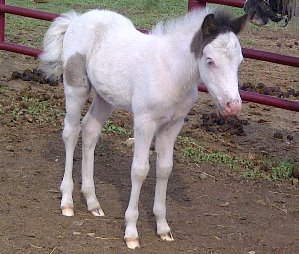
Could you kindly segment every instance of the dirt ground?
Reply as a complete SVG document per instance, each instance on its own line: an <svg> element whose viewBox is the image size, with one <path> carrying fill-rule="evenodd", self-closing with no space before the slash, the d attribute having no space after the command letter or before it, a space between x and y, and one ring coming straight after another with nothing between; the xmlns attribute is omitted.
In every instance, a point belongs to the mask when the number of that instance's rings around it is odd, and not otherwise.
<svg viewBox="0 0 299 254"><path fill-rule="evenodd" d="M74 172L75 192L74 190L75 216L70 218L61 216L59 187L63 173L64 163L64 149L61 137L62 115L46 119L42 124L29 115L12 118L10 113L19 98L28 94L42 101L48 101L56 110L63 110L63 100L62 85L52 86L31 81L11 80L11 72L35 68L39 63L32 58L0 51L0 102L4 111L0 117L0 183L0 253L170 253L252 253L290 254L299 253L299 188L289 180L271 180L262 177L253 179L241 177L240 173L220 164L196 163L187 162L176 150L174 170L169 182L167 202L167 215L175 241L171 242L163 242L156 236L154 219L152 213L153 197L155 178L153 167L142 189L140 204L140 218L138 224L141 245L141 249L133 251L127 249L123 240L124 222L124 213L128 203L130 188L130 167L132 156L132 149L123 144L131 135L105 132L96 150L95 163L95 180L97 193L106 216L102 218L94 218L86 209L85 203L80 193L80 164L81 156L80 139L75 155ZM201 126L202 114L216 111L212 101L208 95L202 94L198 103L186 118L186 124L180 135L192 137L208 150L221 151L252 160L263 157L267 159L276 158L299 160L299 117L298 113L245 102L240 118L249 122L244 126L245 136L232 135L218 132L208 132ZM299 69L246 59L240 71L240 85L244 82L263 83L268 86L275 86L286 92L290 88L299 90ZM275 52L299 56L298 34L281 30L277 33L265 28L258 30L249 28L242 36L242 43ZM111 118L114 123L127 129L131 129L131 115L118 111ZM277 132L283 134L282 138L272 137ZM154 166L155 155L150 158ZM289 97L298 101L299 97ZM207 177L202 177L202 172L206 173Z"/></svg>

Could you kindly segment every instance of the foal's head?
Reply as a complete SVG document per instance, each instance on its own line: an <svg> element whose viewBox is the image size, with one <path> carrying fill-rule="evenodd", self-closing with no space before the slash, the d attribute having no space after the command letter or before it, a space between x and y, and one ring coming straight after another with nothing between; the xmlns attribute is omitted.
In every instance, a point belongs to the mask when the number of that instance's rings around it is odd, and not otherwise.
<svg viewBox="0 0 299 254"><path fill-rule="evenodd" d="M218 108L221 114L225 116L235 115L241 110L241 100L238 89L238 68L243 59L240 44L236 34L238 34L244 26L248 17L246 15L232 20L228 14L221 12L216 12L213 14L209 14L205 17L200 29L195 35L192 41L191 50L194 54L198 62L199 70L201 79L206 85L210 93L217 103Z"/></svg>

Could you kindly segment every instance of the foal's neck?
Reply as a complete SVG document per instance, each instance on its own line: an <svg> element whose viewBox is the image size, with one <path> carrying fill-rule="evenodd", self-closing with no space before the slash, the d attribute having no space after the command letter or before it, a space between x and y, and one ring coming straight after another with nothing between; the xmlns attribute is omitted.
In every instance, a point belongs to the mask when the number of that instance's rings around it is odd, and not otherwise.
<svg viewBox="0 0 299 254"><path fill-rule="evenodd" d="M193 87L200 79L199 74L198 65L194 55L191 51L190 47L192 38L192 36L182 38L178 38L169 36L166 40L169 40L169 57L168 55L170 66L170 71L174 81L176 87L179 87L184 90L187 90Z"/></svg>

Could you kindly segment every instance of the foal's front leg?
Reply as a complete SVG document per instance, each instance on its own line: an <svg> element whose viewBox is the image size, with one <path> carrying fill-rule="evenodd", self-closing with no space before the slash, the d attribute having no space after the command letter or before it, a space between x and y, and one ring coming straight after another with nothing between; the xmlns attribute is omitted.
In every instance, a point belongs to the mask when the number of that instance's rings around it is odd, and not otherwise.
<svg viewBox="0 0 299 254"><path fill-rule="evenodd" d="M157 157L156 174L157 180L156 178L155 198L154 203L153 212L156 218L157 228L157 233L162 240L170 241L174 240L172 236L170 228L166 220L166 204L165 206L166 198L167 186L170 173L171 173L173 165L173 152L174 144L178 134L182 127L184 119L180 119L170 125L166 125L159 130L158 131L156 137L156 147Z"/></svg>
<svg viewBox="0 0 299 254"><path fill-rule="evenodd" d="M152 139L154 135L156 128L156 123L150 119L146 119L139 117L134 119L134 154L131 172L131 183L132 183L130 199L128 207L125 214L126 224L125 234L124 238L126 242L128 248L134 249L139 246L138 232L136 225L138 218L139 213L138 210L138 205L140 192L143 182L148 174L149 168L149 151Z"/></svg>

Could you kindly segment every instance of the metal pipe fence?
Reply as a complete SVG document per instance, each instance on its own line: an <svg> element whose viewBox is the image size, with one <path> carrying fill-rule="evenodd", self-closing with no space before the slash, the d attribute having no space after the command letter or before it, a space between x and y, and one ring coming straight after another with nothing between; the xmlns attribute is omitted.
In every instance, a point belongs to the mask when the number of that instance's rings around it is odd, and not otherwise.
<svg viewBox="0 0 299 254"><path fill-rule="evenodd" d="M54 20L59 14L44 12L5 4L5 0L0 0L0 50L3 50L18 53L36 57L41 53L40 49L33 48L22 45L11 43L5 41L5 13L43 20L50 21ZM283 55L254 49L242 48L243 55L247 58L265 61L280 64L296 67L299 67L299 58L297 57ZM243 100L276 107L299 112L299 103L283 99L265 95L243 91L239 92ZM243 7L244 1L242 0L189 0L188 3L188 10L199 7L204 7L207 2L238 7ZM207 90L203 84L199 84L198 89L200 91L207 92ZM141 30L142 32L146 32L145 30Z"/></svg>

